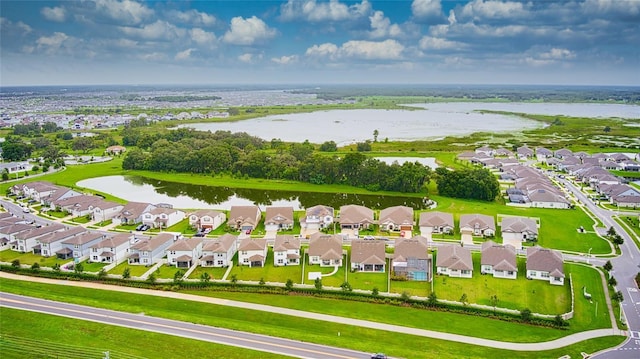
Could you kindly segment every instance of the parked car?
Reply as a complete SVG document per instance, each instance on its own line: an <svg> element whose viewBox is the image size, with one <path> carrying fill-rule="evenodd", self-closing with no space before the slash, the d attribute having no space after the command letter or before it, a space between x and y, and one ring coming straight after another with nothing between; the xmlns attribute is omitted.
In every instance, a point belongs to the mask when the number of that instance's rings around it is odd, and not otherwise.
<svg viewBox="0 0 640 359"><path fill-rule="evenodd" d="M212 229L211 228L208 228L204 229L203 233L206 235L206 234L210 233Z"/></svg>
<svg viewBox="0 0 640 359"><path fill-rule="evenodd" d="M22 210L24 213L30 213L30 209L27 207L23 207Z"/></svg>
<svg viewBox="0 0 640 359"><path fill-rule="evenodd" d="M145 224L141 227L140 231L146 231L150 229L151 227L149 225Z"/></svg>
<svg viewBox="0 0 640 359"><path fill-rule="evenodd" d="M371 355L371 359L387 359L387 356L383 353L376 353Z"/></svg>
<svg viewBox="0 0 640 359"><path fill-rule="evenodd" d="M136 231L141 231L144 225L145 224L141 224L136 227Z"/></svg>

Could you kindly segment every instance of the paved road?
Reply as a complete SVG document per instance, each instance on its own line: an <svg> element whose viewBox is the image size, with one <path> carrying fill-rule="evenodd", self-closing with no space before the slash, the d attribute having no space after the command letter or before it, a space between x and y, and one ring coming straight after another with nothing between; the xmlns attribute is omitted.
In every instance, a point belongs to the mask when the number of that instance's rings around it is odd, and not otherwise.
<svg viewBox="0 0 640 359"><path fill-rule="evenodd" d="M101 323L134 329L147 331L216 343L298 358L368 358L372 354L280 338L237 331L147 316L64 303L5 293L0 296L0 306L10 308L30 311Z"/></svg>
<svg viewBox="0 0 640 359"><path fill-rule="evenodd" d="M594 357L599 359L610 358L617 359L636 358L640 358L640 294L635 284L634 278L640 270L640 251L633 241L629 234L612 218L617 212L601 208L592 202L590 199L568 180L562 178L561 182L597 217L602 221L606 228L613 227L624 239L624 243L621 247L622 255L611 260L614 268L612 272L618 283L617 288L624 294L624 300L622 306L626 319L629 330L629 338L620 347L606 351Z"/></svg>

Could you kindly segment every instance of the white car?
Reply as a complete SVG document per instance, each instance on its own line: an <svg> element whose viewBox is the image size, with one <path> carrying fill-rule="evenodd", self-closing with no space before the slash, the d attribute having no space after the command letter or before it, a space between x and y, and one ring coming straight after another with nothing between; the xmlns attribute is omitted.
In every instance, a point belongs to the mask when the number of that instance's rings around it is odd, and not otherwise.
<svg viewBox="0 0 640 359"><path fill-rule="evenodd" d="M23 207L22 210L24 213L30 213L30 209L27 207Z"/></svg>

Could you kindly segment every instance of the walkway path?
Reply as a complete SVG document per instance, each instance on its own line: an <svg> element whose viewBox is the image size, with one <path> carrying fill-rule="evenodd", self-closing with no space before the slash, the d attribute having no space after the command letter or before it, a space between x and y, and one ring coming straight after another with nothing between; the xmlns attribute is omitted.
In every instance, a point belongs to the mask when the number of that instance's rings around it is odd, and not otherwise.
<svg viewBox="0 0 640 359"><path fill-rule="evenodd" d="M426 337L494 348L518 351L539 351L557 349L580 342L585 340L614 335L625 336L623 331L611 329L601 329L582 332L573 334L550 341L533 343L521 343L505 342L415 328L330 315L259 304L249 303L230 300L199 296L176 292L168 292L137 288L125 287L88 282L65 281L34 277L16 275L0 271L0 277L9 279L20 280L42 283L115 291L135 294L150 295L239 308L261 311L347 325Z"/></svg>

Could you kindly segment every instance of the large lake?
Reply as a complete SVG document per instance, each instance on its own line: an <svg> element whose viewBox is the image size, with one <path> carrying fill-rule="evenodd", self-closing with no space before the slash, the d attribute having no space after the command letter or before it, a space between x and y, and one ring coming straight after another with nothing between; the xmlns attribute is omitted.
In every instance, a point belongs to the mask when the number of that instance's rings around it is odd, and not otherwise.
<svg viewBox="0 0 640 359"><path fill-rule="evenodd" d="M478 132L503 132L518 131L542 127L541 123L512 116L493 114L482 114L477 110L488 110L536 114L561 115L598 118L605 117L640 118L640 106L611 104L586 104L534 103L477 103L457 102L449 103L415 104L409 106L423 108L419 110L381 110L371 109L319 111L308 113L277 115L235 122L197 123L180 126L211 131L224 130L234 132L245 132L267 140L278 138L288 142L301 142L307 139L314 144L332 140L341 145L373 139L373 130L378 130L379 134L378 140L390 139L398 141L431 140L438 139L448 136L460 136Z"/></svg>
<svg viewBox="0 0 640 359"><path fill-rule="evenodd" d="M135 176L108 176L81 180L76 185L109 194L132 202L169 203L176 208L189 209L211 208L224 210L228 210L235 205L257 205L263 210L268 206L292 206L296 211L320 204L331 206L337 209L342 205L353 204L359 204L375 209L379 209L399 205L406 205L418 210L425 207L422 198L397 196L348 194L344 193L333 194L329 193L301 192L275 190L263 190L217 187L169 182Z"/></svg>

